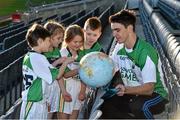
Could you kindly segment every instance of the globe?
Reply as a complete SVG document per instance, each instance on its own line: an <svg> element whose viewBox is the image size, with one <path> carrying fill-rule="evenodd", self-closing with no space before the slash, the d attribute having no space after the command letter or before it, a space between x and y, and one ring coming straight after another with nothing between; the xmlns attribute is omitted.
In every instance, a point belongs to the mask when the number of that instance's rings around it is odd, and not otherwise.
<svg viewBox="0 0 180 120"><path fill-rule="evenodd" d="M94 88L101 87L106 85L112 80L114 71L114 64L111 58L109 58L109 56L101 52L91 52L83 57L80 62L79 75L81 80L87 85Z"/></svg>

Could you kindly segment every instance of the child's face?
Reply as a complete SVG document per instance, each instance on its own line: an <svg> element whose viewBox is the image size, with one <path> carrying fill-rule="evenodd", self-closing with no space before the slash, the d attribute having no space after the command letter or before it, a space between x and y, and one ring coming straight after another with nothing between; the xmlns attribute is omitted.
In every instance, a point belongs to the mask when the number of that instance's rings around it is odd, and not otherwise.
<svg viewBox="0 0 180 120"><path fill-rule="evenodd" d="M40 48L41 52L48 52L51 44L50 41L50 37L46 37L45 40L40 39L39 42L39 44L38 44Z"/></svg>
<svg viewBox="0 0 180 120"><path fill-rule="evenodd" d="M58 48L60 43L62 43L63 39L63 33L58 33L60 34L57 34L51 37L51 45L56 48Z"/></svg>
<svg viewBox="0 0 180 120"><path fill-rule="evenodd" d="M97 42L98 38L100 37L101 33L100 29L92 30L89 28L88 28L84 31L85 33L85 44L90 45L88 46L93 46L94 43Z"/></svg>
<svg viewBox="0 0 180 120"><path fill-rule="evenodd" d="M67 42L67 46L71 49L75 51L79 50L83 45L83 38L81 36L77 35L68 43Z"/></svg>

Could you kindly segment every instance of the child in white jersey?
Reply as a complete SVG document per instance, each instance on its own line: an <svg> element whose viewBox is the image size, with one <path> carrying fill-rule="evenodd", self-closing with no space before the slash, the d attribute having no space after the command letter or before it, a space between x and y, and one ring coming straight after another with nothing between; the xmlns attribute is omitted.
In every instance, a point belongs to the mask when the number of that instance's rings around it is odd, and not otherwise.
<svg viewBox="0 0 180 120"><path fill-rule="evenodd" d="M78 77L77 73L79 66L78 61L79 63L79 58L81 58L82 57L78 55L78 52L83 45L84 39L84 35L83 31L81 27L77 25L70 25L65 31L64 42L63 46L61 50L61 56L72 57L76 58L76 62L69 64L68 65L65 72L64 76L64 80L65 84L64 84L66 89L61 91L63 95L65 90L66 91L70 94L71 94L72 101L68 102L65 102L63 98L62 98L60 102L60 106L61 118L64 119L77 119L78 114L82 103L81 103L85 98L85 88L84 84L82 84Z"/></svg>
<svg viewBox="0 0 180 120"><path fill-rule="evenodd" d="M65 30L63 26L59 23L55 21L49 21L43 26L50 32L51 36L51 40L50 38L51 46L50 51L44 53L44 54L47 58L50 63L55 67L59 68L61 64L65 61L67 57L62 57L60 52L62 41L63 43L63 39ZM65 93L64 91L64 96L63 96L65 101L71 101L71 97L69 93L67 92ZM51 108L56 108L58 112L59 110L59 102L57 103L53 102L51 105ZM60 89L65 89L63 83L64 85L63 80L61 80L59 81ZM48 114L50 119L51 117L52 119L53 113L51 112L55 112L50 109L49 114ZM57 118L60 118L59 111L57 114ZM59 98L60 100L60 95Z"/></svg>
<svg viewBox="0 0 180 120"><path fill-rule="evenodd" d="M51 41L51 46L49 51L44 53L44 54L47 58L50 63L54 66L59 67L59 63L61 64L65 61L66 57L61 57L60 53L61 45L63 41L64 33L65 30L63 26L59 23L55 21L49 21L44 25L44 29L45 28L50 32L51 36L50 43Z"/></svg>
<svg viewBox="0 0 180 120"><path fill-rule="evenodd" d="M57 102L59 100L57 96L60 95L58 81L57 83L56 79L61 79L61 78L68 63L70 63L74 61L74 59L72 58L67 59L62 65L59 69L59 70L53 67L42 53L44 52L48 52L50 47L50 33L44 28L41 25L35 24L28 30L26 37L28 44L31 49L25 56L23 62L23 70L22 68L23 76L23 82L25 87L23 92L22 93L22 98L23 102L22 103L20 115L20 119L47 119L48 111L47 105L53 101ZM52 94L50 93L56 92L56 94ZM54 99L49 99L52 98Z"/></svg>

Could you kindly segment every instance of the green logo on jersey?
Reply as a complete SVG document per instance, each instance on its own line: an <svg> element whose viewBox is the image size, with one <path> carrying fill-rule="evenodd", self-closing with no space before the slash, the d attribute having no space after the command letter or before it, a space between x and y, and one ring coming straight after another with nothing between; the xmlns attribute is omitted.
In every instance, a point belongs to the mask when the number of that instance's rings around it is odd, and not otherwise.
<svg viewBox="0 0 180 120"><path fill-rule="evenodd" d="M121 71L121 77L124 78L125 78L130 81L135 81L139 82L139 81L136 77L135 73L130 69L128 69L122 68Z"/></svg>

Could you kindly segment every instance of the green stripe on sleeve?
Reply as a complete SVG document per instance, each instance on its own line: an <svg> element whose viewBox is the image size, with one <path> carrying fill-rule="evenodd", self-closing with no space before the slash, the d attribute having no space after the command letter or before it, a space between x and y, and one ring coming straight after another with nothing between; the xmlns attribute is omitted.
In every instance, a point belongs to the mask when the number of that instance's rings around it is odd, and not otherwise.
<svg viewBox="0 0 180 120"><path fill-rule="evenodd" d="M55 68L49 68L52 76L52 79L53 81L56 80L59 73L59 69Z"/></svg>

